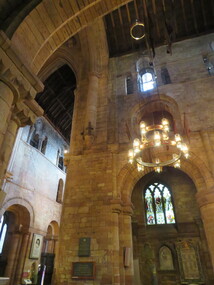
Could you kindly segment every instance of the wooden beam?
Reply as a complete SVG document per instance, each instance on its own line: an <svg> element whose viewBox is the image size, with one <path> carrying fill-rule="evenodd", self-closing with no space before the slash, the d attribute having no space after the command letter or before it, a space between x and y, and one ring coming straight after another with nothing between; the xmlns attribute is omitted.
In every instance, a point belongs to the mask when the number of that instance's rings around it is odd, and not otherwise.
<svg viewBox="0 0 214 285"><path fill-rule="evenodd" d="M124 32L123 21L120 7L119 6L118 11L119 16L121 31L122 29L122 34L124 42L126 41L125 33Z"/></svg>
<svg viewBox="0 0 214 285"><path fill-rule="evenodd" d="M204 0L200 0L201 5L202 9L203 20L204 22L204 27L207 27L207 22L205 13Z"/></svg>
<svg viewBox="0 0 214 285"><path fill-rule="evenodd" d="M188 29L186 17L185 11L184 4L184 0L182 0L181 1L182 11L183 19L185 27L186 34L188 34ZM188 0L185 0L186 2Z"/></svg>
<svg viewBox="0 0 214 285"><path fill-rule="evenodd" d="M143 2L143 7L145 22L145 27L146 27L145 31L148 31L149 26L148 13L147 9L146 0L142 0ZM145 37L146 41L146 45L149 53L150 55L150 47L147 39L148 37L147 33Z"/></svg>
<svg viewBox="0 0 214 285"><path fill-rule="evenodd" d="M134 5L136 17L136 19L141 20L139 18L139 14L137 5L136 0L134 0Z"/></svg>
<svg viewBox="0 0 214 285"><path fill-rule="evenodd" d="M116 34L115 29L116 31L114 19L112 12L111 11L110 16L113 29L113 33L116 47L117 53L119 50L119 46Z"/></svg>
<svg viewBox="0 0 214 285"><path fill-rule="evenodd" d="M197 34L199 33L198 28L196 17L194 4L194 0L190 0L191 2L191 9L193 17L194 25L195 30Z"/></svg>
<svg viewBox="0 0 214 285"><path fill-rule="evenodd" d="M129 23L131 29L131 25L132 25L130 13L128 4L126 4L126 11ZM132 49L133 51L134 47L133 41L130 34L130 38Z"/></svg>
<svg viewBox="0 0 214 285"><path fill-rule="evenodd" d="M176 35L177 34L178 28L177 22L175 14L175 10L174 11L173 9L173 19L175 31ZM171 4L173 7L175 9L175 2L176 0L171 0L172 3Z"/></svg>
<svg viewBox="0 0 214 285"><path fill-rule="evenodd" d="M156 28L158 38L160 38L160 31L158 23L157 14L156 4L156 0L152 0L152 4L154 16Z"/></svg>

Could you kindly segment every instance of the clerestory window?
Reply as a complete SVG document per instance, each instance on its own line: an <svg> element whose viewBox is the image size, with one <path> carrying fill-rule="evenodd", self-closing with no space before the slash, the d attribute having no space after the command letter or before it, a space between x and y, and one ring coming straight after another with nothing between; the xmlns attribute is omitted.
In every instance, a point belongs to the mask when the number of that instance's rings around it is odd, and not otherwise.
<svg viewBox="0 0 214 285"><path fill-rule="evenodd" d="M146 214L146 220L148 225L165 224L174 224L175 222L174 208L173 205L170 191L167 186L161 183L159 183L155 182L155 183L150 184L146 189L144 193L145 204Z"/></svg>
<svg viewBox="0 0 214 285"><path fill-rule="evenodd" d="M150 67L146 68L143 68L139 73L139 81L140 91L143 92L145 92L154 89L156 83L155 78L154 69Z"/></svg>

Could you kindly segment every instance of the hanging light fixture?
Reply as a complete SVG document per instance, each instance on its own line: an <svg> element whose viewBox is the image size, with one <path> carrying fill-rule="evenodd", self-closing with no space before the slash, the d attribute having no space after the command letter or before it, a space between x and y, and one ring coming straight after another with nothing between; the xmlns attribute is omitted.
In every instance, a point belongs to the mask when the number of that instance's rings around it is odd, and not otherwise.
<svg viewBox="0 0 214 285"><path fill-rule="evenodd" d="M144 171L144 167L152 168L156 172L161 173L163 166L172 166L176 168L180 168L180 159L183 155L186 159L189 157L188 146L184 143L180 134L175 134L174 137L170 138L169 126L169 122L166 118L162 118L161 124L157 125L148 125L143 121L140 122L140 130L141 138L135 138L133 142L133 148L128 151L128 159L130 164L135 163L137 167L138 171ZM167 150L168 158L164 160L160 160L161 153L166 152Z"/></svg>

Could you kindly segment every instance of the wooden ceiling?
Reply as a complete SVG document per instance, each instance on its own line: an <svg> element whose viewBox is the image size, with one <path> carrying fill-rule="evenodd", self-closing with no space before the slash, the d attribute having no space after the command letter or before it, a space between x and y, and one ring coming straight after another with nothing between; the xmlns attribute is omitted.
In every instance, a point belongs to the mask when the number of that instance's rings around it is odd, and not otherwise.
<svg viewBox="0 0 214 285"><path fill-rule="evenodd" d="M75 76L73 72L68 65L64 65L50 75L46 81L45 79L44 85L45 87L43 92L37 94L35 98L39 105L43 108L45 113L44 115L54 126L57 130L65 139L69 144L70 138L72 119L74 104L74 90L76 87L76 80Z"/></svg>
<svg viewBox="0 0 214 285"><path fill-rule="evenodd" d="M142 49L153 48L155 53L155 47L165 44L168 44L168 52L171 52L171 45L173 42L196 36L214 31L214 0L135 0L115 10L104 17L109 48L110 57L116 56ZM146 36L144 39L136 41L130 35L130 28L136 21L136 19L144 23L145 27Z"/></svg>

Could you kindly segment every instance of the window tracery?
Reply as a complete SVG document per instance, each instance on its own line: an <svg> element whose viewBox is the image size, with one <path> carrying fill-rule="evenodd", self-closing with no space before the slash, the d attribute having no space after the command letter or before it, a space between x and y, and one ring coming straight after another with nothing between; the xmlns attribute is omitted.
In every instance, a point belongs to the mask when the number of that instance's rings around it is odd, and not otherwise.
<svg viewBox="0 0 214 285"><path fill-rule="evenodd" d="M175 219L174 210L172 202L171 194L167 186L161 183L156 182L150 185L149 185L145 191L144 200L145 198L146 217L147 223L148 225L163 224L173 224L175 223Z"/></svg>

